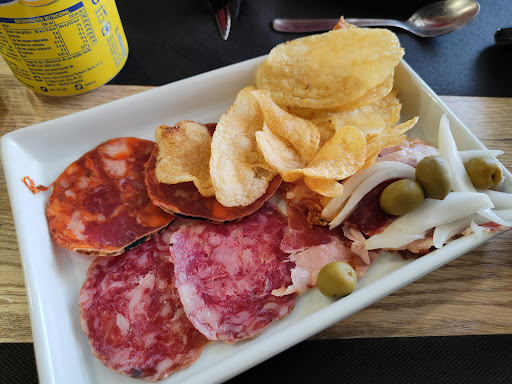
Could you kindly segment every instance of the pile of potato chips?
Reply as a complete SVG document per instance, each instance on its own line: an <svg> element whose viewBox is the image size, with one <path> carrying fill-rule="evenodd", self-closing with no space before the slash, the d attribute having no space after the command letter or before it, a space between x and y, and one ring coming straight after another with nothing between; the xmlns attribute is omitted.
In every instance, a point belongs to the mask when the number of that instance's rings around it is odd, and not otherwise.
<svg viewBox="0 0 512 384"><path fill-rule="evenodd" d="M288 183L301 179L315 192L327 197L340 196L343 192L341 181L373 163L383 148L396 145L404 139L404 134L415 125L417 117L398 125L401 104L393 87L394 70L403 56L403 51L396 36L388 30L359 28L346 24L341 20L338 29L322 34L309 36L278 45L270 53L266 61L259 66L256 73L256 87L246 87L239 92L234 103L221 117L210 142L206 128L197 123L187 122L178 124L181 128L190 126L193 131L177 139L156 130L159 149L157 176L161 182L173 183L192 180L204 196L215 196L221 204L228 207L249 205L263 195L270 181L278 174Z"/></svg>

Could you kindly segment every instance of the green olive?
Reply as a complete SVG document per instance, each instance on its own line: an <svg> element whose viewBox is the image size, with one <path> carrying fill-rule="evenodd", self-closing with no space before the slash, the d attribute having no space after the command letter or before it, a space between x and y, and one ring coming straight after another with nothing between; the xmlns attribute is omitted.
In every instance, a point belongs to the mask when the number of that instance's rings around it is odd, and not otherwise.
<svg viewBox="0 0 512 384"><path fill-rule="evenodd" d="M342 261L330 262L322 268L318 274L317 281L317 286L322 294L328 297L343 297L353 292L357 282L357 277L355 271L348 263Z"/></svg>
<svg viewBox="0 0 512 384"><path fill-rule="evenodd" d="M422 159L417 165L415 175L416 180L424 189L426 196L434 199L443 200L451 190L451 186L450 169L448 163L442 157L436 156L432 156Z"/></svg>
<svg viewBox="0 0 512 384"><path fill-rule="evenodd" d="M399 216L407 214L417 208L424 201L424 192L420 184L414 180L410 179L401 179L390 184L382 191L380 198L380 207L386 212L390 214Z"/></svg>
<svg viewBox="0 0 512 384"><path fill-rule="evenodd" d="M501 167L495 159L490 157L482 157L478 158L474 158L465 163L465 168L473 185L477 188L488 189L499 184L502 179Z"/></svg>

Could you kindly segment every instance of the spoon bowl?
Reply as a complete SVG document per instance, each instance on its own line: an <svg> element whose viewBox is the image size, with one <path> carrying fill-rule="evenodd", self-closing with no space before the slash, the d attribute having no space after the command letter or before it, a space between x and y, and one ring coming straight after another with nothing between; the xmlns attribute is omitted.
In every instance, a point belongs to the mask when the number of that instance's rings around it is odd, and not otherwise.
<svg viewBox="0 0 512 384"><path fill-rule="evenodd" d="M478 14L480 7L477 1L471 0L447 0L433 3L421 8L405 21L389 19L347 18L344 21L357 26L373 26L396 27L404 29L420 37L433 37L443 35L454 31L466 25ZM339 19L275 19L273 22L273 29L280 32L317 32L330 30L338 23Z"/></svg>

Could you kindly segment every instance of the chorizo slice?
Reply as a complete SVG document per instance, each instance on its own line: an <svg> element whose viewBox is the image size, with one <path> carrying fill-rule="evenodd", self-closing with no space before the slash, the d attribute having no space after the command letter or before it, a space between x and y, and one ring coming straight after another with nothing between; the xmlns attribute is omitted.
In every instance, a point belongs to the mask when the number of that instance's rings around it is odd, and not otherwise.
<svg viewBox="0 0 512 384"><path fill-rule="evenodd" d="M55 182L47 209L47 216L51 233L58 245L80 253L103 256L108 255L117 255L138 244L167 227L175 217L154 205L149 198L144 180L144 166L156 144L150 141L132 137L125 137L108 140L85 154L79 159L68 166Z"/></svg>
<svg viewBox="0 0 512 384"><path fill-rule="evenodd" d="M281 177L278 175L271 180L265 193L253 203L247 206L230 207L226 207L220 204L214 196L210 197L203 197L192 182L188 182L176 184L168 184L160 183L157 178L155 172L158 148L155 148L145 168L145 180L149 196L154 204L163 210L178 216L192 218L203 219L220 222L226 222L236 220L242 218L251 214L258 210L265 202L273 196L281 183Z"/></svg>

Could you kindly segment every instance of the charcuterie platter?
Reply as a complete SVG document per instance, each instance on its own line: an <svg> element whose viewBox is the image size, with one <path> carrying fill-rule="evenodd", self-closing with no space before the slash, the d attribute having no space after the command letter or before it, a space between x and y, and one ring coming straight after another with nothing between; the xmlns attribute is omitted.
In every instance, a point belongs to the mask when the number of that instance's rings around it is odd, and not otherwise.
<svg viewBox="0 0 512 384"><path fill-rule="evenodd" d="M163 87L57 120L23 129L6 136L2 142L5 167L30 297L34 337L41 381L70 382L123 382L128 379L107 369L91 355L89 345L80 326L78 296L88 268L95 257L73 253L57 246L52 240L47 230L46 209L49 196L41 194L34 196L20 181L26 174L41 184L51 184L67 166L92 148L114 137L131 136L152 140L155 127L188 119L206 122L216 121L233 102L240 89L253 83L253 76L257 66L266 59L259 58ZM211 343L192 366L170 375L167 382L181 382L188 378L203 382L216 382L224 380L299 342L477 246L496 234L492 232L476 236L468 235L418 259L406 260L389 254L375 261L352 294L336 301L325 297L315 290L302 294L289 316L271 325L255 338L233 344ZM401 121L406 121L415 116L420 116L419 122L408 135L437 144L437 132L441 115L447 114L458 149L483 149L482 145L472 136L406 64L403 60L396 69L395 84L399 88L402 105ZM219 90L214 94L204 94L204 88ZM506 185L504 189L510 192L510 186Z"/></svg>

